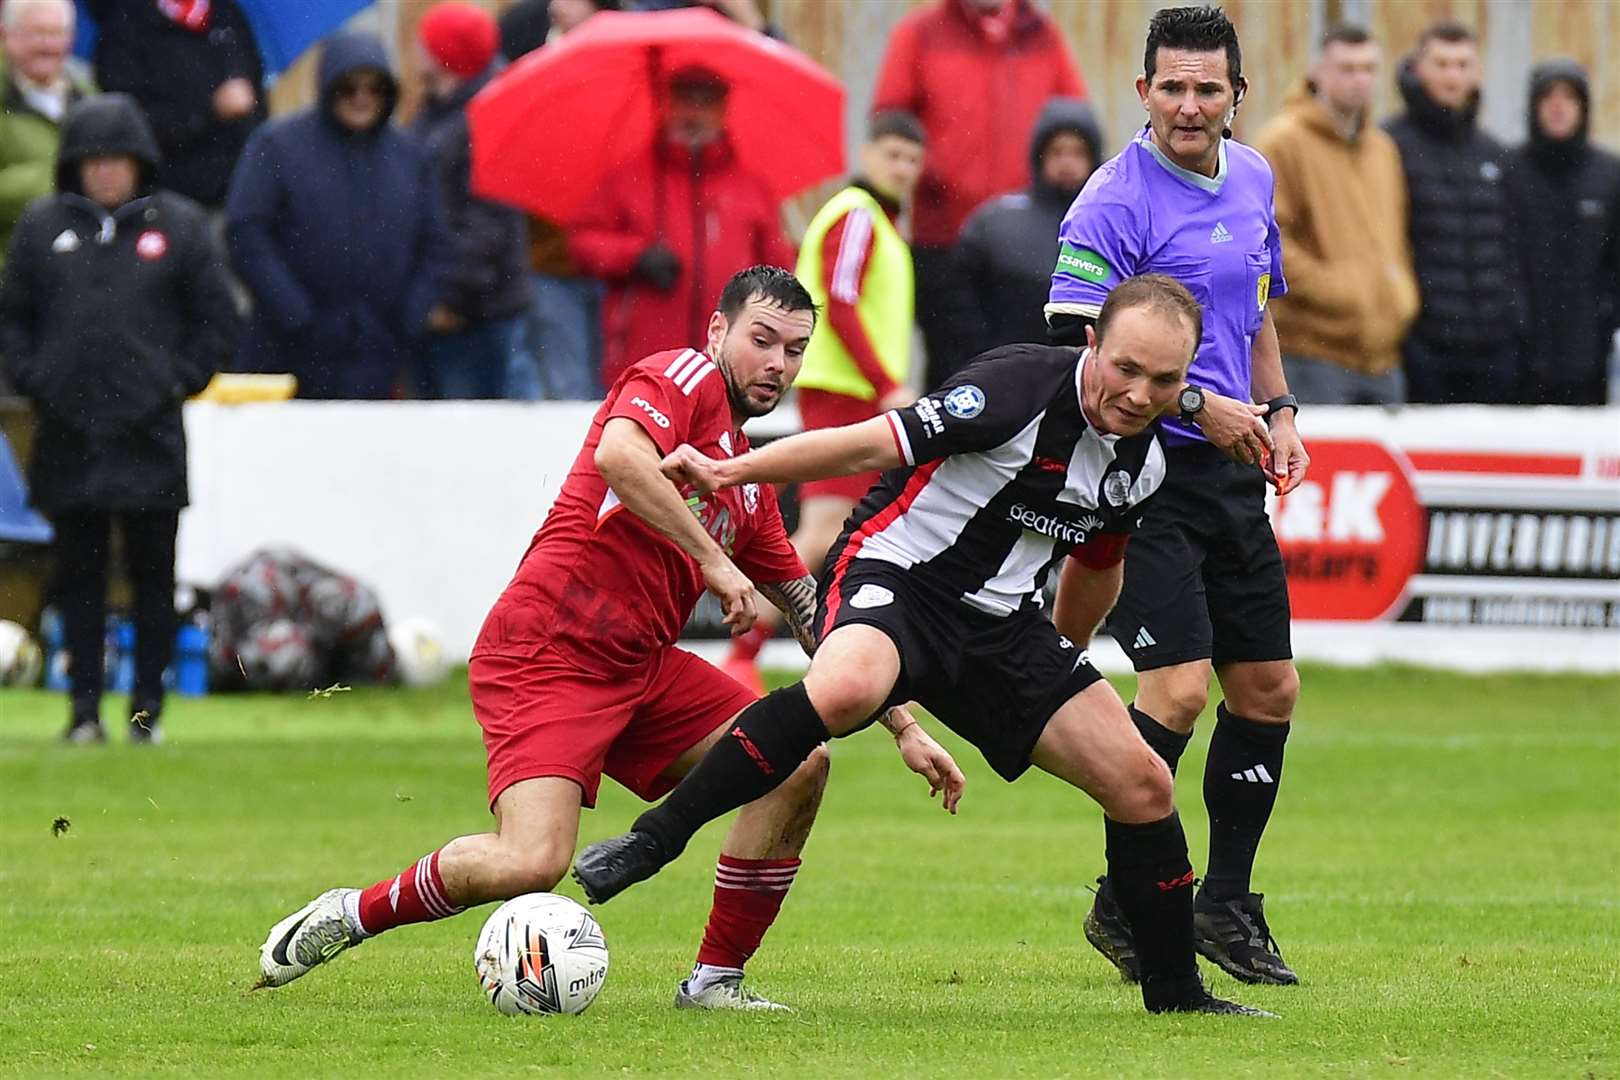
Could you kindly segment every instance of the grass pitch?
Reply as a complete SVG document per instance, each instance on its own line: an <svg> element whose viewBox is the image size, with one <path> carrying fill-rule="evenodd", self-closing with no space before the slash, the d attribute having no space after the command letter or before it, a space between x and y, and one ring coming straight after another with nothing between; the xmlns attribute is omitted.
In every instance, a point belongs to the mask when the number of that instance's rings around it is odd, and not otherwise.
<svg viewBox="0 0 1620 1080"><path fill-rule="evenodd" d="M835 744L832 785L797 884L750 974L762 990L798 1006L796 1016L714 1016L672 1011L673 986L689 965L709 902L716 825L664 874L598 910L612 951L611 975L598 1002L581 1018L505 1019L477 993L470 952L487 909L381 937L283 990L250 993L258 945L271 923L327 886L370 884L453 835L485 828L483 751L461 689L341 693L322 699L246 697L172 701L168 746L71 748L56 744L66 705L57 695L4 691L0 712L0 1074L347 1075L1043 1076L1506 1076L1615 1078L1620 1072L1620 680L1308 669L1278 814L1264 844L1257 881L1300 988L1246 988L1204 965L1215 990L1280 1012L1282 1021L1149 1016L1078 933L1090 879L1102 869L1100 815L1082 796L1043 776L1005 786L959 741L948 741L971 780L959 819L944 816L877 731ZM1178 788L1197 866L1204 859L1201 733L1184 761ZM637 803L608 784L599 810L585 816L583 840L622 830Z"/></svg>

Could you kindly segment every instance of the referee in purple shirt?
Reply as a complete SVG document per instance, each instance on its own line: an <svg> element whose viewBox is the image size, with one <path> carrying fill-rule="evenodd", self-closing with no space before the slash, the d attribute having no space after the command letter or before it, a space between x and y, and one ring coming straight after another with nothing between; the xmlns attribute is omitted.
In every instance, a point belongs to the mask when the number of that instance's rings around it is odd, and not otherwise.
<svg viewBox="0 0 1620 1080"><path fill-rule="evenodd" d="M1197 947L1207 958L1246 983L1294 984L1298 978L1282 959L1250 881L1255 855L1276 799L1299 682L1292 660L1289 603L1282 559L1265 510L1267 483L1286 493L1301 482L1309 462L1294 424L1299 405L1287 390L1268 299L1286 293L1270 166L1256 150L1231 140L1229 126L1246 87L1236 30L1219 7L1160 9L1149 23L1142 76L1135 83L1150 123L1121 153L1097 170L1065 216L1047 313L1055 341L1079 345L1111 287L1135 275L1158 271L1180 280L1204 306L1204 333L1179 401L1182 415L1162 421L1168 478L1127 549L1123 587L1107 626L1131 658L1140 682L1131 714L1144 739L1174 770L1209 695L1211 674L1219 678L1222 694L1202 786L1210 821L1210 857L1195 904ZM1084 926L1088 940L1133 980L1138 974L1133 936L1104 877ZM1093 628L1057 627L1081 641Z"/></svg>

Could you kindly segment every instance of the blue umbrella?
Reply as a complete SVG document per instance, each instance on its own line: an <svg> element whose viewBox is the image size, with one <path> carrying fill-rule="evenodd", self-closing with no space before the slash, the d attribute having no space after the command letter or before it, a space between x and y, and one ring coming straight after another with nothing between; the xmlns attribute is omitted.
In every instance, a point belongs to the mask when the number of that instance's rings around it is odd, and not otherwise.
<svg viewBox="0 0 1620 1080"><path fill-rule="evenodd" d="M309 47L339 28L353 15L371 4L371 0L236 0L252 25L267 74L279 73L288 67Z"/></svg>
<svg viewBox="0 0 1620 1080"><path fill-rule="evenodd" d="M289 67L306 49L340 27L353 15L371 4L372 0L235 0L252 26L267 75L275 75ZM97 33L95 23L86 6L85 0L78 0L78 30L74 53L86 59L92 58Z"/></svg>

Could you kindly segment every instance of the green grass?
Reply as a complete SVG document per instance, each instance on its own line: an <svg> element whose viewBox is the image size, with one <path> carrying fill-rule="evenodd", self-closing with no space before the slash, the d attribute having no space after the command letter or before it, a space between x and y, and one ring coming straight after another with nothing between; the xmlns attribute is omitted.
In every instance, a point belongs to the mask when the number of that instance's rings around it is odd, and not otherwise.
<svg viewBox="0 0 1620 1080"><path fill-rule="evenodd" d="M601 910L614 966L598 1003L583 1017L512 1020L496 1014L476 992L470 949L486 910L386 936L282 991L250 993L258 945L270 923L326 886L370 884L451 836L485 827L483 751L460 686L433 692L355 692L322 699L245 697L172 702L169 746L71 749L54 742L66 710L59 696L5 691L0 707L0 1075L515 1075L1036 1076L1620 1076L1620 680L1312 669L1289 749L1287 780L1258 874L1275 930L1305 984L1296 988L1245 988L1206 968L1216 990L1282 1013L1282 1021L1147 1016L1077 929L1102 861L1100 815L1082 796L1043 776L1003 785L969 749L950 741L971 781L959 819L943 816L876 731L835 745L832 785L797 885L751 972L761 988L799 1006L795 1017L699 1016L669 1007L706 915L717 825L661 876ZM1204 856L1200 736L1184 761L1179 786L1196 865ZM585 841L623 829L637 804L611 784L582 827Z"/></svg>

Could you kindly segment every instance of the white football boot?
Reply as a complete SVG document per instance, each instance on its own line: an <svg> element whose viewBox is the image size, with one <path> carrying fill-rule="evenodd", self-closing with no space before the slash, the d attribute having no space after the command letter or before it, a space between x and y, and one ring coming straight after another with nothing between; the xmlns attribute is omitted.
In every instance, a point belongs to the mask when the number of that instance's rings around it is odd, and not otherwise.
<svg viewBox="0 0 1620 1080"><path fill-rule="evenodd" d="M344 897L360 890L339 888L327 891L273 926L260 950L261 978L254 988L282 986L304 975L316 966L329 961L345 950L362 942L365 938L348 920L344 911Z"/></svg>
<svg viewBox="0 0 1620 1080"><path fill-rule="evenodd" d="M682 981L678 986L674 1004L679 1009L729 1010L793 1012L789 1006L768 1000L744 986L742 972L727 973L701 981L695 978L699 973L695 970L694 977Z"/></svg>

